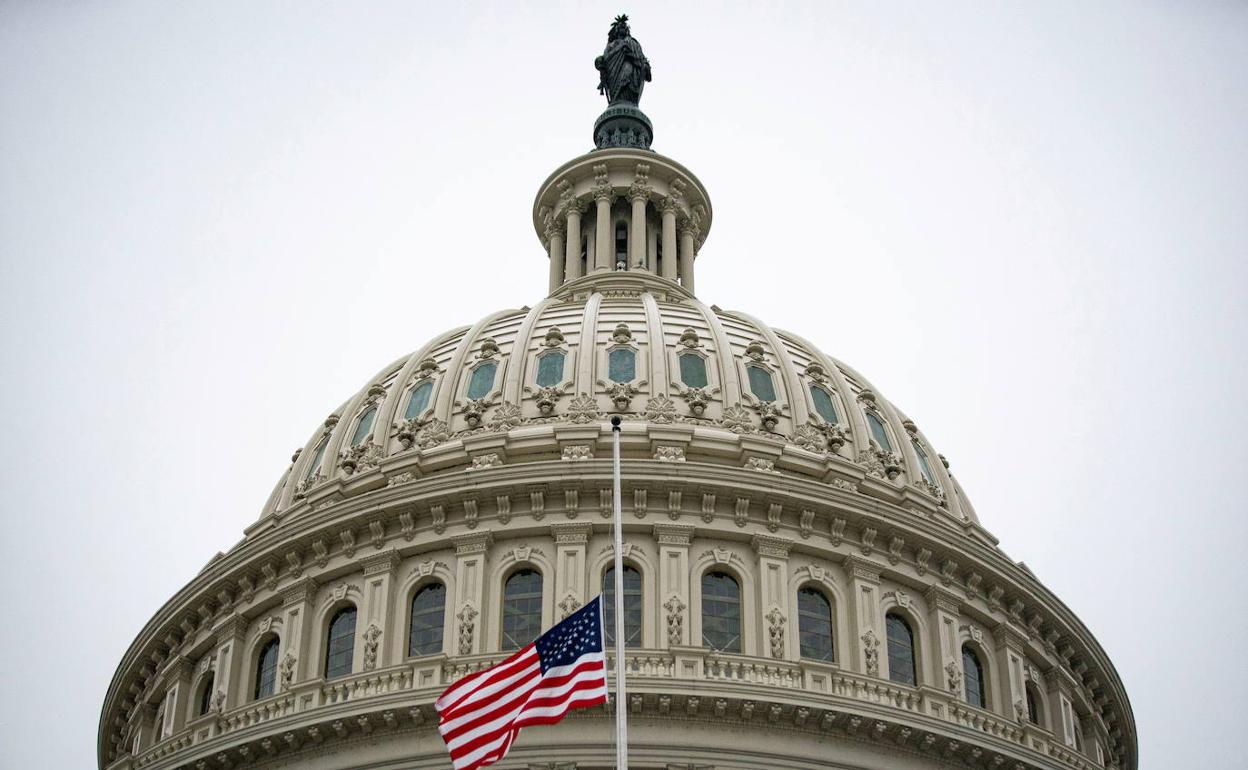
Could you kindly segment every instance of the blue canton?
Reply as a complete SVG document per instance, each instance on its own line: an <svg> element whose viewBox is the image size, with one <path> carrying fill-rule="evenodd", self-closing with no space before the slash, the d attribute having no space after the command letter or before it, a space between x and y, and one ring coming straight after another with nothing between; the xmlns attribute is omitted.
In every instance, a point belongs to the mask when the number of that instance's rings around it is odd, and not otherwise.
<svg viewBox="0 0 1248 770"><path fill-rule="evenodd" d="M539 637L535 643L543 675L551 668L569 665L585 654L603 651L601 622L600 595Z"/></svg>

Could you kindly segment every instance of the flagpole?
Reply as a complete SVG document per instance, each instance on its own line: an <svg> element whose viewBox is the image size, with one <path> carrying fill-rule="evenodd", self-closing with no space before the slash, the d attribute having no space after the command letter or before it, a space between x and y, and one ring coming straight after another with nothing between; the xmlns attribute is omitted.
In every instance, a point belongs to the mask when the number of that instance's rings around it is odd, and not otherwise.
<svg viewBox="0 0 1248 770"><path fill-rule="evenodd" d="M628 770L627 750L627 710L625 676L625 653L623 556L620 445L621 420L620 416L613 416L611 420L613 436L613 518L614 540L614 605L616 696L616 770Z"/></svg>

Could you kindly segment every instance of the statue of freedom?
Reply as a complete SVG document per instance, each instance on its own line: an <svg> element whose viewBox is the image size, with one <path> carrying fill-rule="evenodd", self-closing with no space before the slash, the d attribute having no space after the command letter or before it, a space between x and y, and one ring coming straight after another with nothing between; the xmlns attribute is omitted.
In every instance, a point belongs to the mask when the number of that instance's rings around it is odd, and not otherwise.
<svg viewBox="0 0 1248 770"><path fill-rule="evenodd" d="M643 53L640 43L631 36L627 15L619 15L614 21L608 35L608 40L604 53L595 59L595 67L600 73L599 91L607 97L610 106L622 101L638 105L645 83L651 80L651 66Z"/></svg>

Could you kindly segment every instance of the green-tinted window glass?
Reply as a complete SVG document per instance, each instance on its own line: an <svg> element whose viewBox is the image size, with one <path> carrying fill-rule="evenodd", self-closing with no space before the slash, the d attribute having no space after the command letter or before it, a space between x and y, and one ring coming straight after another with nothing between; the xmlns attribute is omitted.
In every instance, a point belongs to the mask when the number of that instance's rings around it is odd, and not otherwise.
<svg viewBox="0 0 1248 770"><path fill-rule="evenodd" d="M541 574L532 569L521 569L507 579L504 589L501 649L506 650L517 650L535 640L541 632L543 579Z"/></svg>
<svg viewBox="0 0 1248 770"><path fill-rule="evenodd" d="M494 382L497 364L490 362L478 366L472 373L467 393L467 397L471 399L478 399L486 397L490 392Z"/></svg>
<svg viewBox="0 0 1248 770"><path fill-rule="evenodd" d="M352 438L352 446L358 446L363 443L371 434L372 429L377 411L376 406L370 406L360 417L357 423L355 431Z"/></svg>
<svg viewBox="0 0 1248 770"><path fill-rule="evenodd" d="M428 408L433 386L432 382L428 381L424 381L417 386L411 393L405 413L405 419L415 419Z"/></svg>
<svg viewBox="0 0 1248 770"><path fill-rule="evenodd" d="M986 701L982 666L975 652L965 645L962 649L963 676L966 700L970 705L980 708L986 708Z"/></svg>
<svg viewBox="0 0 1248 770"><path fill-rule="evenodd" d="M318 472L328 441L328 436L321 440L316 449L311 461L305 470L304 479L306 481L310 479Z"/></svg>
<svg viewBox="0 0 1248 770"><path fill-rule="evenodd" d="M260 699L268 697L274 694L278 664L278 655L280 643L278 637L272 637L263 647L258 657L256 672L254 694L254 699Z"/></svg>
<svg viewBox="0 0 1248 770"><path fill-rule="evenodd" d="M921 476L930 484L936 485L936 481L928 460L928 458L924 451L916 442L914 448L919 461Z"/></svg>
<svg viewBox="0 0 1248 770"><path fill-rule="evenodd" d="M705 388L708 384L705 360L699 354L687 353L679 356L680 373L683 384L692 388Z"/></svg>
<svg viewBox="0 0 1248 770"><path fill-rule="evenodd" d="M883 423L877 415L872 412L868 411L866 417L872 436L879 445L880 449L887 452L893 451L887 432Z"/></svg>
<svg viewBox="0 0 1248 770"><path fill-rule="evenodd" d="M802 588L798 593L799 639L801 657L821 661L830 661L834 660L832 613L830 603L822 593L812 588Z"/></svg>
<svg viewBox="0 0 1248 770"><path fill-rule="evenodd" d="M353 606L338 611L333 618L329 628L325 672L326 679L349 675L352 671L356 621L356 610Z"/></svg>
<svg viewBox="0 0 1248 770"><path fill-rule="evenodd" d="M563 378L565 354L561 352L551 352L542 355L538 361L538 370L535 383L540 387L551 387L559 384Z"/></svg>
<svg viewBox="0 0 1248 770"><path fill-rule="evenodd" d="M727 574L720 572L708 572L702 576L702 644L716 650L731 652L741 652L741 610L740 589L736 580Z"/></svg>
<svg viewBox="0 0 1248 770"><path fill-rule="evenodd" d="M834 404L831 396L824 388L817 386L811 386L812 399L817 413L826 421L831 424L838 423L838 418Z"/></svg>
<svg viewBox="0 0 1248 770"><path fill-rule="evenodd" d="M608 375L610 380L619 383L631 382L636 377L635 366L635 353L631 349L623 348L618 348L611 351L608 358Z"/></svg>
<svg viewBox="0 0 1248 770"><path fill-rule="evenodd" d="M626 647L640 647L642 628L642 579L640 573L632 566L625 566L623 574L625 644ZM603 580L603 613L605 641L608 645L614 644L615 635L615 576L614 567L606 571Z"/></svg>
<svg viewBox="0 0 1248 770"><path fill-rule="evenodd" d="M908 623L900 617L891 614L886 616L887 649L890 680L913 686L916 682L916 670L913 634Z"/></svg>
<svg viewBox="0 0 1248 770"><path fill-rule="evenodd" d="M747 366L747 372L751 391L760 401L771 402L777 400L772 377L767 370L757 366Z"/></svg>
<svg viewBox="0 0 1248 770"><path fill-rule="evenodd" d="M445 586L441 583L431 583L418 591L412 600L409 636L409 656L424 655L441 653L443 645L443 630L445 607Z"/></svg>

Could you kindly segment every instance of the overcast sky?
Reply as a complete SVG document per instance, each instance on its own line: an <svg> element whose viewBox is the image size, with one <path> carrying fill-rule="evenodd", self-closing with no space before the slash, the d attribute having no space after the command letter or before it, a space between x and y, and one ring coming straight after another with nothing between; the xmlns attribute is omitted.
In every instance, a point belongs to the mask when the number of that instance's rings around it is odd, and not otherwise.
<svg viewBox="0 0 1248 770"><path fill-rule="evenodd" d="M211 557L239 540L289 461L322 420L381 367L447 329L544 296L548 268L529 216L536 187L559 164L587 150L601 101L592 64L615 12L627 11L655 71L641 104L656 125L655 149L686 164L710 189L716 221L699 259L699 298L797 332L861 371L920 425L963 484L986 526L1088 625L1115 663L1134 705L1143 768L1240 768L1248 692L1244 487L1248 223L1248 9L1244 3L852 4L459 4L258 2L27 2L0 4L0 311L3 329L0 570L9 594L0 637L8 661L0 710L2 767L94 767L98 710L118 660L147 619Z"/></svg>

